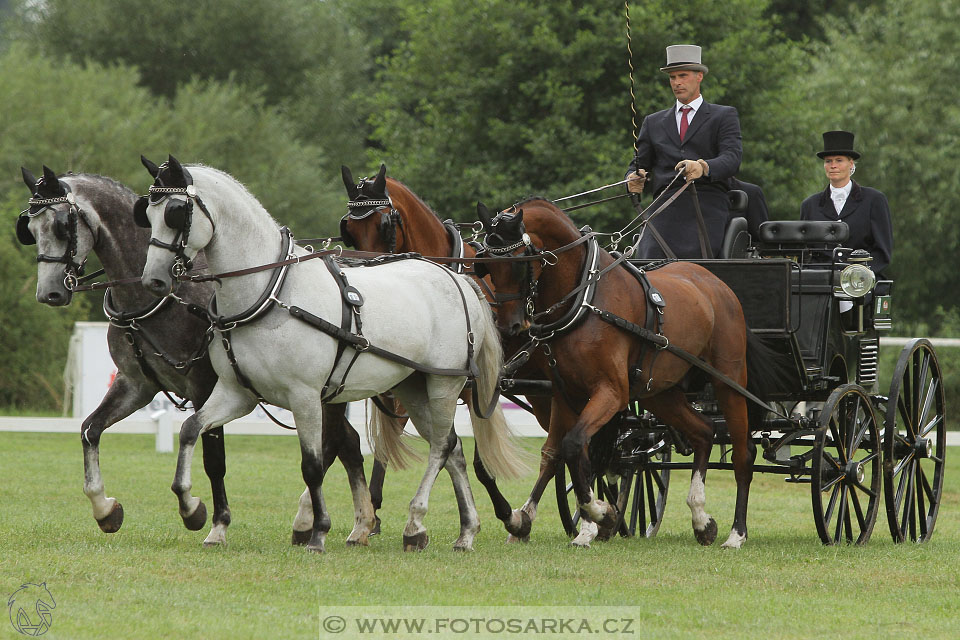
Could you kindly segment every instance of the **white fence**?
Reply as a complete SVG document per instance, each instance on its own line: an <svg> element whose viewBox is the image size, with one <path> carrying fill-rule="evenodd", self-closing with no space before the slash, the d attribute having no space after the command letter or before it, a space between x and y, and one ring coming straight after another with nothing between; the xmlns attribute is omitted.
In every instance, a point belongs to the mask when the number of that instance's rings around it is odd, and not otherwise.
<svg viewBox="0 0 960 640"><path fill-rule="evenodd" d="M106 342L107 322L77 322L71 340L67 366L65 372L65 397L72 408L72 417L40 418L0 417L0 431L47 432L70 432L79 434L82 418L90 414L99 404L116 375L116 369L109 355ZM180 425L189 413L176 410L164 395L158 394L150 404L109 429L110 433L155 434L157 451L173 451L173 434L179 432ZM227 432L231 434L262 435L295 435L294 431L279 427L258 407L253 413L227 425ZM503 402L504 409L513 431L519 435L537 437L546 434L530 414L508 402ZM365 403L357 402L348 405L348 418L360 432L363 453L371 452L363 428L366 418ZM455 420L456 432L463 436L473 436L467 407L459 406ZM880 346L897 347L908 343L913 338L895 337L881 337ZM934 338L929 341L936 347L960 347L960 339ZM292 413L270 406L270 412L286 424L293 425ZM949 432L948 444L960 444L960 433Z"/></svg>

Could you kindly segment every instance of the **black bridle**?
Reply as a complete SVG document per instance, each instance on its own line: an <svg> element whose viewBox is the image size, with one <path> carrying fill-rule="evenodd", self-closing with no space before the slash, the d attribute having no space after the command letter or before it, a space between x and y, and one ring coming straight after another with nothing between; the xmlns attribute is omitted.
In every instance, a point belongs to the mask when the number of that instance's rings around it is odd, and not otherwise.
<svg viewBox="0 0 960 640"><path fill-rule="evenodd" d="M403 227L403 221L400 214L393 205L392 200L386 191L381 195L368 196L362 193L363 187L373 184L373 180L364 177L356 185L357 196L347 202L348 212L340 221L340 236L346 246L356 246L356 242L347 229L347 223L351 220L357 221L366 219L375 213L380 213L380 220L378 226L381 238L387 246L389 253L395 253L397 248L397 229Z"/></svg>
<svg viewBox="0 0 960 640"><path fill-rule="evenodd" d="M175 279L179 278L192 268L192 260L185 254L193 221L194 203L198 206L210 222L211 226L215 226L208 209L199 196L189 173L183 167L182 172L186 184L182 186L164 186L159 173L154 184L149 187L149 194L138 199L134 209L134 220L137 225L146 228L151 228L150 222L146 215L147 206L157 205L168 199L164 209L164 224L177 232L171 243L166 243L152 236L148 244L156 246L174 253L174 261L171 267L171 273ZM160 167L161 172L169 166L165 162ZM182 200L174 196L183 196Z"/></svg>
<svg viewBox="0 0 960 640"><path fill-rule="evenodd" d="M67 245L63 254L58 257L39 253L36 262L64 263L64 287L71 292L79 281L84 272L86 257L78 263L75 259L78 246L78 220L82 220L93 236L93 230L84 213L77 203L75 196L67 185L59 183L63 195L47 198L40 197L39 192L44 179L37 181L34 193L28 201L29 207L19 214L16 226L17 239L24 245L33 245L37 243L36 236L28 229L29 220L36 217L48 209L54 210L54 234L58 239L66 241ZM66 212L58 210L55 205L68 204L69 206Z"/></svg>

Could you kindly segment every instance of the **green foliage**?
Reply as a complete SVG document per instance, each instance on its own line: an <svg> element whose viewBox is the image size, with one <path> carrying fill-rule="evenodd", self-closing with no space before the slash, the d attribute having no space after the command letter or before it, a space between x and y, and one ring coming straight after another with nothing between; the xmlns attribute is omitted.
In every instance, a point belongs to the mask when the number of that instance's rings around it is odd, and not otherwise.
<svg viewBox="0 0 960 640"><path fill-rule="evenodd" d="M954 313L960 305L957 299L936 294L954 289L952 270L942 267L953 263L960 241L960 203L955 185L960 181L960 85L951 81L956 66L954 26L960 18L960 4L930 0L920 0L910 3L890 2L856 14L849 28L827 27L827 43L815 48L810 72L801 82L804 91L815 99L822 112L818 132L842 127L857 133L857 148L864 156L858 161L856 181L882 190L889 199L893 218L895 244L891 269L897 281L894 291L897 321L931 320L933 332L939 331L932 313L937 304ZM821 139L812 132L808 144L811 167L821 166L811 155Z"/></svg>
<svg viewBox="0 0 960 640"><path fill-rule="evenodd" d="M396 1L392 10L402 9L402 29L409 34L384 61L370 111L375 137L383 150L371 152L371 165L382 157L393 175L404 178L413 188L436 204L441 213L464 219L473 217L472 203L479 198L502 207L532 192L557 197L621 179L631 154L632 138L624 8L605 2L515 2L491 0L466 6L451 0L439 0L428 5ZM768 185L784 184L795 142L804 131L794 114L786 76L797 67L798 49L781 38L764 14L764 0L739 0L733 3L695 2L680 6L665 1L641 3L631 7L634 75L638 119L671 103L665 74L659 72L667 43L692 41L702 44L711 72L705 81L704 92L708 100L738 106L745 133L744 177ZM633 214L625 200L615 205L578 211L577 219L611 229ZM767 198L777 204L797 197L800 192L787 187ZM784 131L783 109L791 110L786 121L799 123Z"/></svg>
<svg viewBox="0 0 960 640"><path fill-rule="evenodd" d="M365 69L366 52L330 3L319 0L220 0L213 2L170 0L145 6L140 0L106 0L90 3L67 0L48 0L41 3L20 1L18 16L9 26L13 37L36 44L40 51L54 58L109 65L121 64L138 68L141 74L138 82L159 96L174 98L181 87L196 79L241 85L261 96L264 103L279 107L301 141L321 145L332 159L327 171L335 174L339 162L359 159L363 142L362 117L349 95L356 72Z"/></svg>

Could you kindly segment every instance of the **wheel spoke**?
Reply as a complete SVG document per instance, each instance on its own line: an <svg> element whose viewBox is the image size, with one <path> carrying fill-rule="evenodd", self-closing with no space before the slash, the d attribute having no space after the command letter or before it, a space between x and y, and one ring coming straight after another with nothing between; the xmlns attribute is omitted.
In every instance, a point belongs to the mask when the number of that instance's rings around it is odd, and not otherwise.
<svg viewBox="0 0 960 640"><path fill-rule="evenodd" d="M924 494L925 488L923 487L925 478L922 465L918 464L917 469L918 479L916 483L916 498L919 530L919 539L925 538L927 533L926 520L927 512L925 506Z"/></svg>
<svg viewBox="0 0 960 640"><path fill-rule="evenodd" d="M918 482L919 488L921 488L923 492L922 494L917 493L921 498L925 495L928 501L932 504L936 501L932 486L929 483L926 472L924 471L923 466L918 464L917 467Z"/></svg>
<svg viewBox="0 0 960 640"><path fill-rule="evenodd" d="M904 438L910 443L915 437L916 431L912 423L912 416L907 403L907 398L909 391L909 386L904 378L904 385L906 388L897 399L897 411L901 418L905 432Z"/></svg>
<svg viewBox="0 0 960 640"><path fill-rule="evenodd" d="M925 437L932 431L939 428L944 422L944 415L937 415L928 423L923 426L920 433L921 437Z"/></svg>
<svg viewBox="0 0 960 640"><path fill-rule="evenodd" d="M905 537L908 527L908 520L912 518L913 506L913 488L914 472L911 464L909 469L905 470L904 474L905 484L903 495L902 511L900 523L900 529ZM911 531L913 528L913 523L911 520L909 523Z"/></svg>
<svg viewBox="0 0 960 640"><path fill-rule="evenodd" d="M839 486L833 486L827 508L824 513L823 519L826 524L832 521L833 512L836 507L837 500L839 492ZM826 492L826 487L824 487L824 492Z"/></svg>
<svg viewBox="0 0 960 640"><path fill-rule="evenodd" d="M851 501L853 504L859 527L861 531L866 528L866 518L861 505L859 497L856 491L850 491ZM866 492L873 497L873 493L868 490Z"/></svg>
<svg viewBox="0 0 960 640"><path fill-rule="evenodd" d="M845 444L841 434L840 426L832 415L829 424L829 431L833 438L833 444L836 448L840 459L839 463L831 458L830 458L833 463L838 469L842 469L843 464L847 462L847 456L844 447ZM843 413L843 409L839 409L838 413Z"/></svg>
<svg viewBox="0 0 960 640"><path fill-rule="evenodd" d="M931 379L927 387L922 407L919 413L917 421L918 427L924 427L930 413L931 406L938 395L939 383L938 379Z"/></svg>
<svg viewBox="0 0 960 640"><path fill-rule="evenodd" d="M914 461L915 457L915 453L911 450L894 468L893 475L895 476L901 473L906 466Z"/></svg>
<svg viewBox="0 0 960 640"><path fill-rule="evenodd" d="M837 492L839 496L837 517L834 538L834 543L839 543L843 533L844 525L847 519L846 486L844 485L840 485Z"/></svg>

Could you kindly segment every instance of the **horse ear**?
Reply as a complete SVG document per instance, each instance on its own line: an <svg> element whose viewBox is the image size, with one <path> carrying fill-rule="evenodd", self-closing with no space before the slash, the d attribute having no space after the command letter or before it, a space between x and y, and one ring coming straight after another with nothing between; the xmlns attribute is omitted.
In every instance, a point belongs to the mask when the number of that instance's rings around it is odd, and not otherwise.
<svg viewBox="0 0 960 640"><path fill-rule="evenodd" d="M386 184L386 166L382 163L379 171L375 179L374 184L374 189L378 192L385 192Z"/></svg>
<svg viewBox="0 0 960 640"><path fill-rule="evenodd" d="M160 170L158 166L145 157L146 156L141 155L141 162L155 180L159 174Z"/></svg>
<svg viewBox="0 0 960 640"><path fill-rule="evenodd" d="M355 200L359 194L359 190L356 188L356 184L353 179L351 170L346 166L342 164L341 169L342 178L348 195L349 200Z"/></svg>
<svg viewBox="0 0 960 640"><path fill-rule="evenodd" d="M484 229L488 232L490 231L491 223L491 217L488 209L483 203L478 201L477 206L477 212L478 218L481 222Z"/></svg>
<svg viewBox="0 0 960 640"><path fill-rule="evenodd" d="M45 165L43 165L43 183L49 187L55 187L59 182L55 172Z"/></svg>
<svg viewBox="0 0 960 640"><path fill-rule="evenodd" d="M21 166L21 171L23 180L26 185L30 190L31 194L33 193L36 186L37 181L33 174L27 169Z"/></svg>

